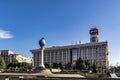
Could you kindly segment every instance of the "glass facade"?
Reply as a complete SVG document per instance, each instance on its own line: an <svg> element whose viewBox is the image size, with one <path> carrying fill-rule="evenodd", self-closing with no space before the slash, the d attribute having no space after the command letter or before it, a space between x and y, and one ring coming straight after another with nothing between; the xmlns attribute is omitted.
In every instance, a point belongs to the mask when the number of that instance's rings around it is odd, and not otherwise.
<svg viewBox="0 0 120 80"><path fill-rule="evenodd" d="M78 52L77 49L72 49L72 61L76 61L77 60L77 56Z"/></svg>

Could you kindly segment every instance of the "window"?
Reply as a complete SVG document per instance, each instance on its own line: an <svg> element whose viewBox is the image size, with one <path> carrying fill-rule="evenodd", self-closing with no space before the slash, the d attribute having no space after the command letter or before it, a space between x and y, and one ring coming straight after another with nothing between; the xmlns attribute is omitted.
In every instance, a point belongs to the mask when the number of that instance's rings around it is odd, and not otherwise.
<svg viewBox="0 0 120 80"><path fill-rule="evenodd" d="M77 49L72 49L72 60L77 60Z"/></svg>
<svg viewBox="0 0 120 80"><path fill-rule="evenodd" d="M95 42L95 37L92 37L92 42Z"/></svg>

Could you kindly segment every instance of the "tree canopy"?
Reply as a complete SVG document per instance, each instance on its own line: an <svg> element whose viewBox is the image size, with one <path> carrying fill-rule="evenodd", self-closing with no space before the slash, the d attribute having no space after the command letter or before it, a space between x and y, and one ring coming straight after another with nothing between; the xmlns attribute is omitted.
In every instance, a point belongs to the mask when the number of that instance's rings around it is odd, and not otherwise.
<svg viewBox="0 0 120 80"><path fill-rule="evenodd" d="M87 69L86 68L85 61L80 58L76 61L76 69L83 70Z"/></svg>
<svg viewBox="0 0 120 80"><path fill-rule="evenodd" d="M0 69L5 69L6 68L6 64L2 56L0 56Z"/></svg>
<svg viewBox="0 0 120 80"><path fill-rule="evenodd" d="M94 63L93 66L93 70L92 71L93 73L97 73L98 72L96 63Z"/></svg>
<svg viewBox="0 0 120 80"><path fill-rule="evenodd" d="M14 58L12 62L13 63L18 63L18 60Z"/></svg>

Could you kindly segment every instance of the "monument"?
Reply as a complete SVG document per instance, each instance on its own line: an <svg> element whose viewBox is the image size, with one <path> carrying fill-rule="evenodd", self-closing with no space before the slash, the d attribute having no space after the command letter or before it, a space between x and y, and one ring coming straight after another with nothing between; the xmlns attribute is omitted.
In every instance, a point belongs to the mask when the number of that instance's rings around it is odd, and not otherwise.
<svg viewBox="0 0 120 80"><path fill-rule="evenodd" d="M41 56L38 56L40 60L41 61L37 63L39 63L39 68L37 69L35 69L35 73L33 72L32 74L37 76L37 75L51 78L83 78L85 77L78 74L61 74L57 73L57 74L52 73L49 69L45 68L44 61L44 52L45 48L44 47L46 43L45 40L46 39L42 37L39 41L40 48L38 49L39 53L37 53ZM32 52L32 51L31 50L31 52ZM35 58L35 57L34 56L34 58Z"/></svg>
<svg viewBox="0 0 120 80"><path fill-rule="evenodd" d="M39 40L40 50L40 54L41 58L40 59L40 66L39 67L44 69L45 68L44 63L44 59L43 61L44 57L43 54L44 56L44 50L45 40L46 39L42 38Z"/></svg>
<svg viewBox="0 0 120 80"><path fill-rule="evenodd" d="M45 68L44 61L44 48L46 41L45 43L45 38L42 37L39 41L40 51L40 63L38 71L39 69L39 73L42 73L46 75L47 76L52 74L50 70Z"/></svg>

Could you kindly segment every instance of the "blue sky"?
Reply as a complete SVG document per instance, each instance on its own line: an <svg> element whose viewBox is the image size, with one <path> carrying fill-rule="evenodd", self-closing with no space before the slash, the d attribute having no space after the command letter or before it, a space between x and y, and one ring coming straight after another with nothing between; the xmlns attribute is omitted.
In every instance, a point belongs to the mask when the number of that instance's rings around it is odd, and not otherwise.
<svg viewBox="0 0 120 80"><path fill-rule="evenodd" d="M8 49L14 51L14 52L25 56L29 56L32 57L32 55L29 51L30 49L34 49L39 48L38 41L41 37L45 37L46 41L46 47L56 46L69 45L76 42L81 41L81 43L88 43L90 37L89 33L89 29L92 27L97 27L99 30L99 41L106 41L107 39L109 46L109 56L110 64L115 65L117 61L118 62L120 63L120 36L119 38L120 30L120 0L0 0L0 49Z"/></svg>

